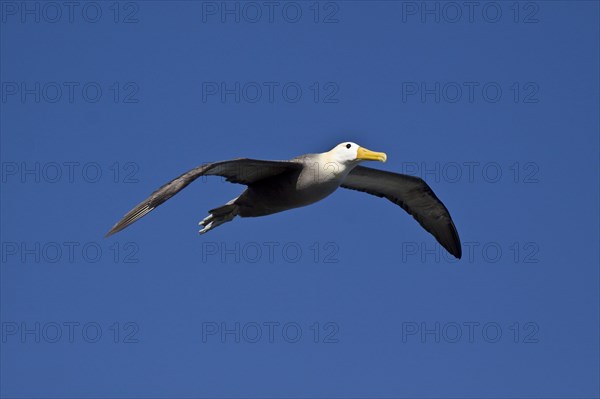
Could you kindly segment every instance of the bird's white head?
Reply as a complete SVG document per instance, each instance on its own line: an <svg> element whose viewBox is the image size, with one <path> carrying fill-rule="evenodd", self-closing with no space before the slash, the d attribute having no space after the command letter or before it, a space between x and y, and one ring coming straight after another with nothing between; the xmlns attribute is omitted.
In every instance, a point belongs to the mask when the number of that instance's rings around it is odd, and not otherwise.
<svg viewBox="0 0 600 399"><path fill-rule="evenodd" d="M352 163L356 164L360 162L369 160L374 161L386 162L387 158L386 154L382 152L375 152L362 147L355 143L351 142L345 142L339 144L331 150L329 151L329 155L333 157L337 162L344 164Z"/></svg>

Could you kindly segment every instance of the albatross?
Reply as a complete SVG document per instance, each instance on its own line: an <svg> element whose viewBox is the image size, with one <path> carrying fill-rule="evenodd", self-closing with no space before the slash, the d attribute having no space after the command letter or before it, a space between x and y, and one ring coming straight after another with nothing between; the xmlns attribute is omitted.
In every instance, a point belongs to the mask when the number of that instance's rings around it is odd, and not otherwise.
<svg viewBox="0 0 600 399"><path fill-rule="evenodd" d="M462 252L459 236L449 212L425 181L418 177L369 168L359 165L362 161L375 161L386 162L388 156L382 152L371 151L352 142L344 142L323 153L301 155L286 161L276 161L241 158L205 164L190 170L160 187L146 199L131 210L107 233L106 237L122 230L138 220L175 195L199 177L208 175L224 177L227 181L248 186L241 194L224 205L210 210L208 216L198 223L203 228L198 232L203 234L237 217L255 217L264 216L312 204L327 197L340 187L363 192L387 199L405 210L451 254L460 259Z"/></svg>

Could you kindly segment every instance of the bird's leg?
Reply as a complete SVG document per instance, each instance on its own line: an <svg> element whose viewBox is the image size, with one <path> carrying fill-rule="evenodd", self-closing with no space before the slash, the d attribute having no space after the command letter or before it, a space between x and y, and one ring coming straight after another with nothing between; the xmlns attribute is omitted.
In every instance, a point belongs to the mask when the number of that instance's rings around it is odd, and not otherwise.
<svg viewBox="0 0 600 399"><path fill-rule="evenodd" d="M200 231L199 229L199 234L203 234L207 232L217 226L213 223L215 222L215 218L213 214L209 214L206 218L199 222L199 226L203 226L203 227Z"/></svg>
<svg viewBox="0 0 600 399"><path fill-rule="evenodd" d="M236 215L232 213L229 214L215 217L215 216L211 214L200 222L199 225L204 226L199 232L201 235L211 230L224 223L231 221Z"/></svg>
<svg viewBox="0 0 600 399"><path fill-rule="evenodd" d="M200 226L205 226L213 220L213 216L214 215L210 214L209 215L197 224Z"/></svg>
<svg viewBox="0 0 600 399"><path fill-rule="evenodd" d="M230 221L238 215L238 206L234 203L235 199L230 201L226 205L210 210L208 216L198 223L199 225L204 227L198 233L203 234L218 226L222 224Z"/></svg>

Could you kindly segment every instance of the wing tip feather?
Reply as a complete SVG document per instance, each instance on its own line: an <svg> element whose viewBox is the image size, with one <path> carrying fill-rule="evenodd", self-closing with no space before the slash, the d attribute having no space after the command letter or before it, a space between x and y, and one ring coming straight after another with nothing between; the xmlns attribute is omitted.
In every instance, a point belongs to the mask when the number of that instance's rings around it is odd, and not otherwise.
<svg viewBox="0 0 600 399"><path fill-rule="evenodd" d="M107 232L104 237L106 238L124 229L138 220L147 214L155 208L150 206L146 203L145 204L138 206L128 213Z"/></svg>
<svg viewBox="0 0 600 399"><path fill-rule="evenodd" d="M461 241L456 228L448 212L448 216L450 217L449 230L450 228L451 237L450 241L446 243L443 243L444 248L457 259L462 259L462 248Z"/></svg>

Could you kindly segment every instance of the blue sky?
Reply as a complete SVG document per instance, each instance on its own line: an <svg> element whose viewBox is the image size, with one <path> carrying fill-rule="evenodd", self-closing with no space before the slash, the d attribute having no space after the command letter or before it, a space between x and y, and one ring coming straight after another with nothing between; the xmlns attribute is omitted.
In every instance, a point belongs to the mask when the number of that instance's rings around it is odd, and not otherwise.
<svg viewBox="0 0 600 399"><path fill-rule="evenodd" d="M1 158L1 396L6 397L307 397L495 397L599 397L599 389L599 17L597 1L483 2L471 9L460 2L283 2L279 4L174 1L83 2L71 9L64 3L0 2ZM244 189L217 178L201 179L141 221L107 240L102 236L126 212L164 182L201 163L240 157L283 159L310 152L322 152L347 139L388 154L388 163L368 166L423 176L450 210L463 242L463 260L451 260L414 220L393 204L366 194L341 190L316 205L263 218L238 220L198 237L197 222Z"/></svg>

